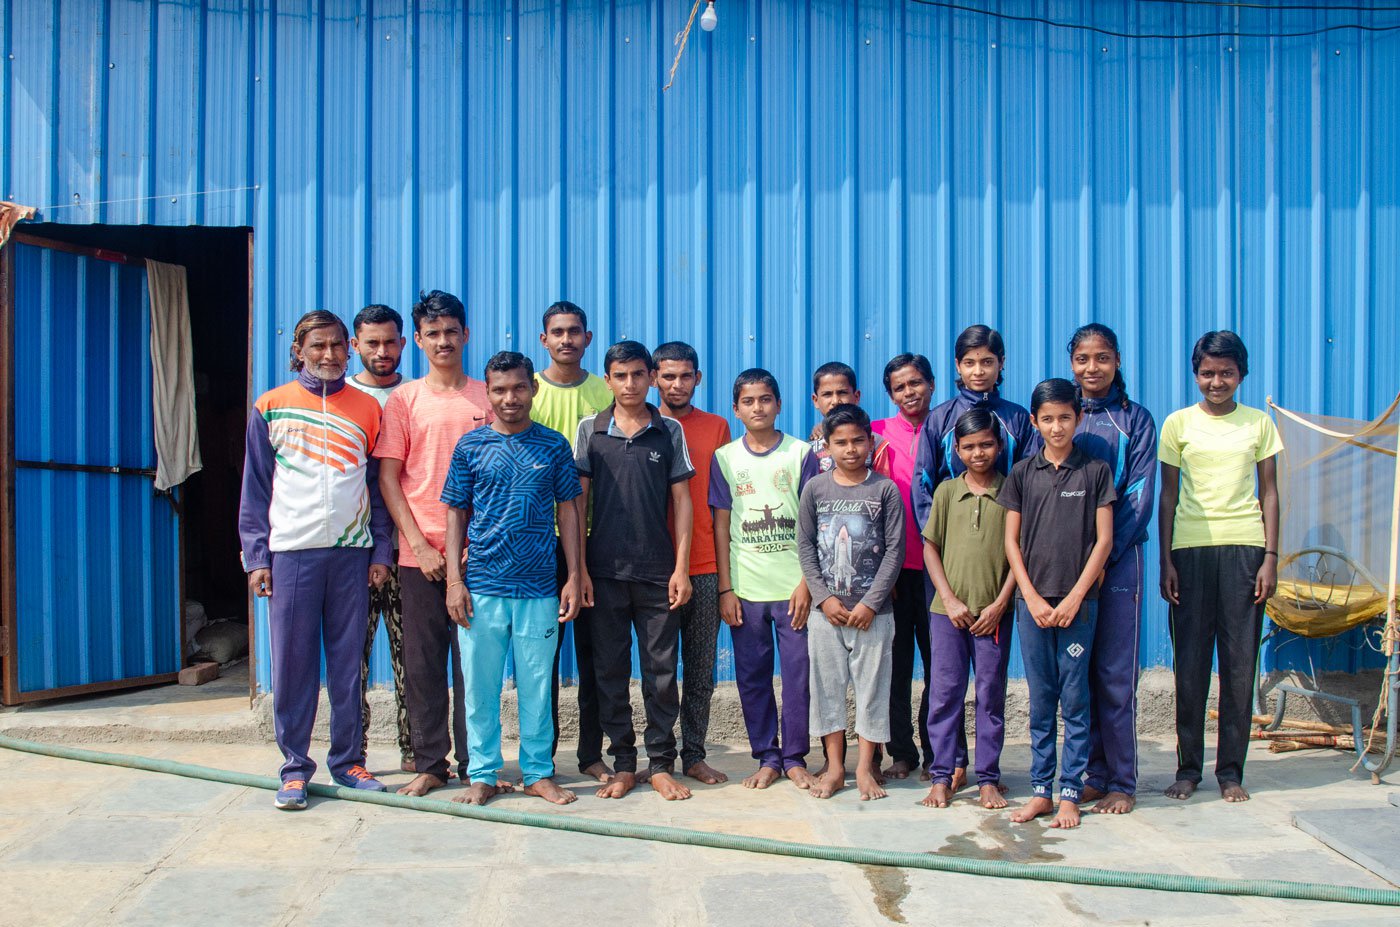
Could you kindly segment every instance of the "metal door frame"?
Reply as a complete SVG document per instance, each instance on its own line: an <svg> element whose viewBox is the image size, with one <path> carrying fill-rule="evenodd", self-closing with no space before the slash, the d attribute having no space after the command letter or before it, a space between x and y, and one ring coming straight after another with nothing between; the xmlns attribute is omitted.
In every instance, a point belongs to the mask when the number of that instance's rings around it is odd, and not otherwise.
<svg viewBox="0 0 1400 927"><path fill-rule="evenodd" d="M17 574L15 544L15 474L16 470L13 403L14 397L14 261L12 247L0 247L0 347L4 348L0 368L0 539L4 546L0 564L0 667L0 704L9 705L172 682L178 678L178 670L174 672L26 692L20 691L17 667ZM144 258L98 248L86 247L15 232L10 241L111 262L145 267ZM178 546L178 579L179 661L183 665L185 633L185 548L184 519L173 495L170 500L176 507ZM119 472L119 468L76 467L87 472Z"/></svg>

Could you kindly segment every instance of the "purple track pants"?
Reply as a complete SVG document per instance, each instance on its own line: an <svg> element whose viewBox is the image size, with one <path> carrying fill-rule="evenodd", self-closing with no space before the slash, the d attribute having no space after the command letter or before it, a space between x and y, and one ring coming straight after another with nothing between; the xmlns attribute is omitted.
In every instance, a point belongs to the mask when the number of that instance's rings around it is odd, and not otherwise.
<svg viewBox="0 0 1400 927"><path fill-rule="evenodd" d="M349 767L364 764L360 667L367 630L369 548L324 548L273 553L271 560L272 590L269 621L275 737L285 760L280 773L282 780L310 780L317 767L308 755L321 687L321 653L325 650L326 684L331 705L330 745L327 761L331 774L343 774Z"/></svg>

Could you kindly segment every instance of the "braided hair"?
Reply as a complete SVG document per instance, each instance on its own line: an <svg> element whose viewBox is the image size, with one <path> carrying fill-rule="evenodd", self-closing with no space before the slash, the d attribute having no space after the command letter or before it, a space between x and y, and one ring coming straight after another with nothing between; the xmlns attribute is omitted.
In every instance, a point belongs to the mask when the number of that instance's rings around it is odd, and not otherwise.
<svg viewBox="0 0 1400 927"><path fill-rule="evenodd" d="M1128 391L1121 369L1121 353L1118 339L1115 332L1107 326L1096 322L1091 322L1076 329L1068 343L1067 350L1071 357L1080 343L1091 337L1101 338L1119 358L1120 363L1111 385L1119 390L1121 407L1126 410L1130 408ZM1076 379L1076 392L1082 397L1082 391Z"/></svg>

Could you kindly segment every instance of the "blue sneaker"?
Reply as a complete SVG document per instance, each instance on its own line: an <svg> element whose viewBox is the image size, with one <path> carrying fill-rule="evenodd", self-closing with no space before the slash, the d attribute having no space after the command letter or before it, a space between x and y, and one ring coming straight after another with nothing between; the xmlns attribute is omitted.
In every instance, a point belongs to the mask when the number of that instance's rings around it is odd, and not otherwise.
<svg viewBox="0 0 1400 927"><path fill-rule="evenodd" d="M332 778L338 784L344 787L360 790L380 792L386 791L386 787L361 765L355 765L346 770L343 774L333 774Z"/></svg>
<svg viewBox="0 0 1400 927"><path fill-rule="evenodd" d="M292 811L304 810L307 806L307 797L306 784L304 780L287 780L282 783L282 788L276 793L275 805L278 809Z"/></svg>

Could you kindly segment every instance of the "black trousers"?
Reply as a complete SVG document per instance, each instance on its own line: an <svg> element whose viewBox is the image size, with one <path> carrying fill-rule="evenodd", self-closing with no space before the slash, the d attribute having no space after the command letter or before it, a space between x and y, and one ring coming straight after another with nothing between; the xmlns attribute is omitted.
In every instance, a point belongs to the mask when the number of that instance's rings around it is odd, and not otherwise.
<svg viewBox="0 0 1400 927"><path fill-rule="evenodd" d="M1220 783L1241 783L1249 739L1264 607L1253 602L1255 577L1263 561L1263 547L1228 545L1180 549L1171 553L1178 576L1180 605L1171 607L1170 628L1174 654L1178 767L1176 779L1199 783L1202 779L1207 701L1210 687L1213 654L1218 658L1219 712L1215 774Z"/></svg>
<svg viewBox="0 0 1400 927"><path fill-rule="evenodd" d="M594 578L595 605L589 617L600 720L610 742L609 751L618 772L636 772L637 752L629 691L632 661L632 637L635 629L639 649L644 707L647 720L645 739L650 771L673 772L677 756L675 729L680 707L678 677L679 613L669 610L667 588L663 585Z"/></svg>
<svg viewBox="0 0 1400 927"><path fill-rule="evenodd" d="M579 772L602 760L603 731L599 719L596 681L590 627L592 609L582 609L572 623L572 635L578 671L577 699L578 705L578 743L577 750ZM554 723L554 738L552 754L557 753L559 733L560 658L563 652L565 635L560 634L556 649L552 690L552 707ZM556 540L556 586L561 593L567 578L567 565L561 541Z"/></svg>
<svg viewBox="0 0 1400 927"><path fill-rule="evenodd" d="M902 569L897 580L892 605L895 627L891 656L892 664L889 711L890 737L887 747L891 760L904 762L912 768L927 769L933 759L928 732L929 690L931 658L929 634L929 616L925 594L925 576L922 570ZM922 766L919 761L920 754L914 740L914 726L911 722L910 708L916 644L922 657L923 678L925 685L919 704L917 726L923 759Z"/></svg>
<svg viewBox="0 0 1400 927"><path fill-rule="evenodd" d="M446 758L454 745L459 776L465 781L468 767L465 697L466 691L459 654L457 626L448 615L445 602L445 580L430 581L415 567L400 567L400 578L403 634L404 700L409 719L415 770L446 780L449 766ZM451 671L452 687L449 736L449 698L447 678Z"/></svg>

